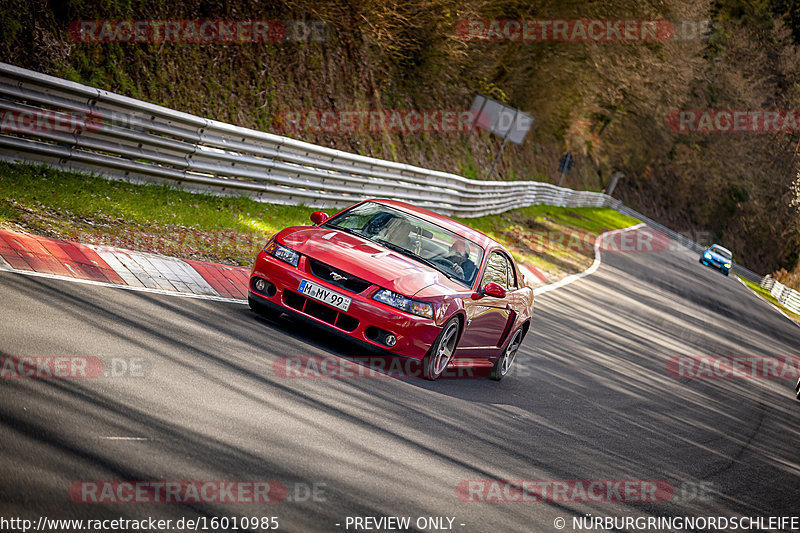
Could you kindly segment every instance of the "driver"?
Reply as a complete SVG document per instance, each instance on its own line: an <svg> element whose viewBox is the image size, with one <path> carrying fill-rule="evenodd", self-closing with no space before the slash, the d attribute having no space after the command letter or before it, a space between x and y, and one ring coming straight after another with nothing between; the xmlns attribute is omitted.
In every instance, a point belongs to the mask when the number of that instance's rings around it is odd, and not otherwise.
<svg viewBox="0 0 800 533"><path fill-rule="evenodd" d="M475 264L469 257L469 244L462 238L457 238L450 247L448 255L446 259L452 262L454 266L454 272L461 278L466 281L472 279L477 268Z"/></svg>

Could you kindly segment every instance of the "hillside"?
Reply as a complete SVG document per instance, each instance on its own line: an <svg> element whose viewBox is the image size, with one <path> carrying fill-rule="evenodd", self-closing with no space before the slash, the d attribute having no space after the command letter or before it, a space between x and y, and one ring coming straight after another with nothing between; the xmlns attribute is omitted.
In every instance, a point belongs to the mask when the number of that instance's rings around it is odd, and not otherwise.
<svg viewBox="0 0 800 533"><path fill-rule="evenodd" d="M321 2L306 0L266 3L244 0L202 6L178 0L103 1L6 0L0 22L0 55L4 61L219 120L280 133L287 111L464 110L478 91L535 116L535 127L522 146L508 145L494 178L556 181L559 156L571 149L577 162L564 184L573 188L602 190L615 170L625 173L614 194L627 204L699 241L722 241L748 267L761 272L796 268L800 249L800 196L795 148L800 140L797 129L770 133L693 131L674 122L680 110L797 110L800 57L792 30L800 28L799 16L789 2L745 0L567 2L450 0ZM324 131L308 128L286 134L318 144L481 178L487 174L501 141L487 133L468 135L462 132ZM266 42L85 42L69 31L79 21L172 20L285 21L280 28L290 31ZM465 39L464 22L486 19L625 19L674 21L670 38L626 41L522 41ZM298 34L298 28L312 28L307 38Z"/></svg>

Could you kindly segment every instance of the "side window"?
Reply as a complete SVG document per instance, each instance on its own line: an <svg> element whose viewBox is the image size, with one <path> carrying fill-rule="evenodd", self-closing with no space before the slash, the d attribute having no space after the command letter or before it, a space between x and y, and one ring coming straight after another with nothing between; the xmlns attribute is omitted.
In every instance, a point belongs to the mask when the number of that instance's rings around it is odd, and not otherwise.
<svg viewBox="0 0 800 533"><path fill-rule="evenodd" d="M506 259L502 254L495 252L490 255L483 278L482 286L490 282L496 283L502 287L508 290L508 264Z"/></svg>

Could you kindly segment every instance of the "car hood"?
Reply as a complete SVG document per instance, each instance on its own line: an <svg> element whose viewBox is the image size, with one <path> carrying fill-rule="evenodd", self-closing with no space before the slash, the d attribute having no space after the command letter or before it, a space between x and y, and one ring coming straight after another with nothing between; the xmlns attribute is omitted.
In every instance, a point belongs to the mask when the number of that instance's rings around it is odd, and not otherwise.
<svg viewBox="0 0 800 533"><path fill-rule="evenodd" d="M433 293L444 294L468 290L435 269L408 257L365 239L340 230L322 227L304 227L288 233L282 233L277 236L278 241L302 254L382 287L407 296L414 296L427 287L425 296L433 296Z"/></svg>

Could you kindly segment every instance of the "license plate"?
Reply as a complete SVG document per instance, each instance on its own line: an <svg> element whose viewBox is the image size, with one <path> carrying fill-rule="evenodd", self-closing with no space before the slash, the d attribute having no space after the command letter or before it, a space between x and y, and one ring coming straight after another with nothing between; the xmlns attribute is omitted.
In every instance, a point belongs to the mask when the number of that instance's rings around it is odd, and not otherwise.
<svg viewBox="0 0 800 533"><path fill-rule="evenodd" d="M303 294L309 297L327 304L340 310L346 312L350 307L351 299L329 290L321 286L306 280L302 280L299 287L299 291Z"/></svg>

